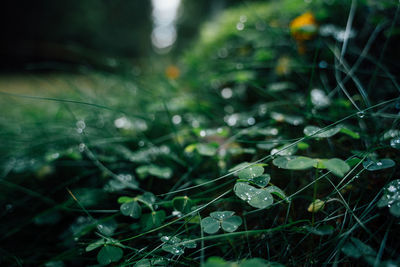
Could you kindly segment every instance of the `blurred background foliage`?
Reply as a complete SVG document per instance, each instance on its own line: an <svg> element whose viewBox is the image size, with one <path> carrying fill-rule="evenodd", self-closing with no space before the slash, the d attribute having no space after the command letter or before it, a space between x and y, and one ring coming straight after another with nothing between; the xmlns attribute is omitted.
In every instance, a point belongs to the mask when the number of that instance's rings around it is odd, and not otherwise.
<svg viewBox="0 0 400 267"><path fill-rule="evenodd" d="M36 69L47 70L57 69L66 70L76 70L79 65L101 69L110 70L120 67L120 60L124 62L124 68L138 62L140 58L146 58L153 53L150 37L153 25L152 15L152 1L148 0L127 1L123 0L77 0L63 1L41 0L35 1L17 0L6 2L0 11L0 20L2 39L0 46L0 54L1 58L0 67L3 71L8 70ZM184 0L180 3L178 23L178 39L173 51L182 51L195 36L202 22L213 16L226 7L238 4L240 0L218 0L192 1Z"/></svg>

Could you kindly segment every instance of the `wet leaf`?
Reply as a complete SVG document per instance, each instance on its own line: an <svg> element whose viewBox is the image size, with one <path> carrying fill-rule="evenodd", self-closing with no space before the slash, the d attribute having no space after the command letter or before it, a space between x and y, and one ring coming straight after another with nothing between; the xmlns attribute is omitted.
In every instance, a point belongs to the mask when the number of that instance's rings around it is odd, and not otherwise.
<svg viewBox="0 0 400 267"><path fill-rule="evenodd" d="M267 187L266 190L270 193L286 201L286 202L290 202L289 201L286 196L283 190L282 190L276 186L272 186L274 185Z"/></svg>
<svg viewBox="0 0 400 267"><path fill-rule="evenodd" d="M395 166L395 162L393 160L386 158L384 159L376 160L376 161L369 159L368 159L363 162L363 166L366 170L371 171L376 171L388 168Z"/></svg>
<svg viewBox="0 0 400 267"><path fill-rule="evenodd" d="M220 212L214 212L210 213L210 217L206 217L201 221L201 225L205 233L212 234L218 232L218 230L222 227L223 230L227 232L234 232L242 223L242 219L238 216L234 216L235 212L231 211L224 211Z"/></svg>
<svg viewBox="0 0 400 267"><path fill-rule="evenodd" d="M110 245L106 245L101 249L97 255L97 259L99 263L103 265L107 265L113 262L117 262L121 259L123 255L123 251L121 248L114 246Z"/></svg>
<svg viewBox="0 0 400 267"><path fill-rule="evenodd" d="M139 218L140 218L142 209L138 203L136 202L138 201L133 201L129 202L126 202L121 205L120 208L121 213L126 216L129 216L136 219Z"/></svg>
<svg viewBox="0 0 400 267"><path fill-rule="evenodd" d="M262 175L248 180L255 184L261 187L263 187L267 186L271 178L269 174L262 174Z"/></svg>
<svg viewBox="0 0 400 267"><path fill-rule="evenodd" d="M296 156L281 156L283 157L279 157L273 160L273 164L279 168L287 169L287 166L288 162L298 157Z"/></svg>
<svg viewBox="0 0 400 267"><path fill-rule="evenodd" d="M341 129L341 127L335 127L328 129L323 130L322 128L315 126L306 126L303 131L306 136L309 136L315 138L328 138L333 136L338 133Z"/></svg>
<svg viewBox="0 0 400 267"><path fill-rule="evenodd" d="M241 224L242 224L242 220L241 217L237 216L234 216L227 218L223 220L222 221L221 225L223 230L227 232L232 232L236 231Z"/></svg>
<svg viewBox="0 0 400 267"><path fill-rule="evenodd" d="M311 168L317 163L316 159L312 159L307 157L303 157L301 156L296 158L295 158L287 162L286 167L286 169L297 170L303 170Z"/></svg>
<svg viewBox="0 0 400 267"><path fill-rule="evenodd" d="M284 145L277 148L272 149L270 153L271 155L275 156L279 155L280 156L290 156L296 153L298 148L297 146L289 144L285 145Z"/></svg>
<svg viewBox="0 0 400 267"><path fill-rule="evenodd" d="M238 175L239 179L251 179L260 176L264 173L264 169L262 166L256 165L252 165L254 166L248 167L246 168L240 171L239 171Z"/></svg>
<svg viewBox="0 0 400 267"><path fill-rule="evenodd" d="M342 177L350 170L350 166L344 161L340 159L336 158L331 159L325 160L324 159L323 163L326 168L330 171L337 176Z"/></svg>
<svg viewBox="0 0 400 267"><path fill-rule="evenodd" d="M248 199L248 203L252 206L256 208L263 209L269 207L273 202L273 198L272 196L267 190L263 189L256 189L255 191L254 189L252 196Z"/></svg>
<svg viewBox="0 0 400 267"><path fill-rule="evenodd" d="M262 208L260 209L266 208L272 204L273 202L273 198L271 194L268 190L264 189L258 189L246 183L245 183L240 182L236 183L234 187L234 191L237 196L243 200L247 202L252 206L256 208Z"/></svg>
<svg viewBox="0 0 400 267"><path fill-rule="evenodd" d="M186 196L182 197L176 197L172 200L172 204L175 209L176 210L181 212L184 214L191 212L191 207L192 209L193 204L192 200Z"/></svg>
<svg viewBox="0 0 400 267"><path fill-rule="evenodd" d="M106 236L111 236L114 232L118 226L117 222L113 219L109 219L109 220L101 222L97 224L97 228L100 233Z"/></svg>
<svg viewBox="0 0 400 267"><path fill-rule="evenodd" d="M207 217L201 220L201 226L203 229L203 231L209 234L213 234L217 232L218 232L219 228L220 228L220 224L218 220L214 218L208 217Z"/></svg>
<svg viewBox="0 0 400 267"><path fill-rule="evenodd" d="M137 197L138 201L139 201L150 207L155 203L156 198L154 194L150 192L145 192L144 194L140 195Z"/></svg>
<svg viewBox="0 0 400 267"><path fill-rule="evenodd" d="M163 244L162 249L165 251L170 253L174 255L179 255L177 256L184 254L184 249L182 247L168 244L165 245L164 246Z"/></svg>
<svg viewBox="0 0 400 267"><path fill-rule="evenodd" d="M166 216L165 211L161 210L157 211L156 211L149 213L151 214L146 214L142 215L141 220L140 222L143 229L145 231L161 226L162 222L164 221Z"/></svg>
<svg viewBox="0 0 400 267"><path fill-rule="evenodd" d="M214 218L218 220L225 220L227 218L231 217L236 212L230 211L224 211L220 212L218 211L216 212L212 212L210 213L210 217Z"/></svg>
<svg viewBox="0 0 400 267"><path fill-rule="evenodd" d="M86 247L85 251L88 252L89 252L96 249L101 246L105 244L105 240L104 239L100 239L98 240L94 242L93 242Z"/></svg>

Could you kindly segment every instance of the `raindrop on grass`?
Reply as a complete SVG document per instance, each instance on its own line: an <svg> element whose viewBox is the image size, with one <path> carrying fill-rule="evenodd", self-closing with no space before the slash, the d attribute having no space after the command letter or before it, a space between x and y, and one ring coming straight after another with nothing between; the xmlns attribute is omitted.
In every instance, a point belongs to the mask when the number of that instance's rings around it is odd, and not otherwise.
<svg viewBox="0 0 400 267"><path fill-rule="evenodd" d="M392 147L396 149L400 149L400 137L396 138L395 138L390 141L391 148Z"/></svg>
<svg viewBox="0 0 400 267"><path fill-rule="evenodd" d="M361 111L357 113L357 116L362 119L363 118L365 117L365 112L363 111Z"/></svg>

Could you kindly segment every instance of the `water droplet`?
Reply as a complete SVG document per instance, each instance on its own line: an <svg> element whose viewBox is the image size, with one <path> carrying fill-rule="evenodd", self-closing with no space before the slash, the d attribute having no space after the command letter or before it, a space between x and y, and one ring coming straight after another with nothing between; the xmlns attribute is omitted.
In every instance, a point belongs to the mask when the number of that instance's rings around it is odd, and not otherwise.
<svg viewBox="0 0 400 267"><path fill-rule="evenodd" d="M395 138L394 140L393 138L390 142L390 144L393 148L400 149L400 138Z"/></svg>
<svg viewBox="0 0 400 267"><path fill-rule="evenodd" d="M320 61L319 63L319 67L323 69L327 68L328 64L326 61Z"/></svg>
<svg viewBox="0 0 400 267"><path fill-rule="evenodd" d="M205 137L206 135L206 131L205 130L201 130L199 134L200 134L201 137Z"/></svg>
<svg viewBox="0 0 400 267"><path fill-rule="evenodd" d="M179 115L174 115L172 118L172 122L175 124L180 124L182 120L181 116Z"/></svg>
<svg viewBox="0 0 400 267"><path fill-rule="evenodd" d="M125 117L121 117L117 119L114 122L114 126L117 128L129 129L132 125L132 123Z"/></svg>
<svg viewBox="0 0 400 267"><path fill-rule="evenodd" d="M311 93L311 101L316 108L323 108L329 106L331 102L329 98L323 90L317 89L312 89L310 95Z"/></svg>
<svg viewBox="0 0 400 267"><path fill-rule="evenodd" d="M86 149L86 145L84 143L80 143L82 144L79 144L78 149L81 153L82 152Z"/></svg>
<svg viewBox="0 0 400 267"><path fill-rule="evenodd" d="M361 111L357 113L357 116L360 118L364 118L365 116L365 112L363 111Z"/></svg>
<svg viewBox="0 0 400 267"><path fill-rule="evenodd" d="M392 185L391 184L388 188L388 191L391 192L395 192L396 190L396 188Z"/></svg>
<svg viewBox="0 0 400 267"><path fill-rule="evenodd" d="M255 119L252 117L251 117L247 119L247 124L250 125L254 125L255 123Z"/></svg>
<svg viewBox="0 0 400 267"><path fill-rule="evenodd" d="M80 120L76 122L76 127L79 129L83 129L81 130L85 129L86 125L84 121L85 120Z"/></svg>
<svg viewBox="0 0 400 267"><path fill-rule="evenodd" d="M378 166L382 166L383 165L382 162L377 162L376 165Z"/></svg>
<svg viewBox="0 0 400 267"><path fill-rule="evenodd" d="M242 31L245 27L244 23L240 22L239 21L236 25L236 29L239 31Z"/></svg>
<svg viewBox="0 0 400 267"><path fill-rule="evenodd" d="M233 92L232 89L227 87L228 88L223 88L221 91L221 95L224 99L228 99L232 97L233 96Z"/></svg>
<svg viewBox="0 0 400 267"><path fill-rule="evenodd" d="M241 21L239 22L245 23L247 20L247 16L245 15L241 15L239 20Z"/></svg>

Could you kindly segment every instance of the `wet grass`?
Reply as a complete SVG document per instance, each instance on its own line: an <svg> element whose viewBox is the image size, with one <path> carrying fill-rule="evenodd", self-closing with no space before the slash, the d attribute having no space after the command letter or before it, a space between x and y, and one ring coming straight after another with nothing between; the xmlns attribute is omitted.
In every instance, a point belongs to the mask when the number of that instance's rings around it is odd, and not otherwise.
<svg viewBox="0 0 400 267"><path fill-rule="evenodd" d="M0 262L8 266L93 266L97 264L121 266L265 266L343 266L394 266L399 264L398 221L399 212L398 183L399 139L398 120L399 106L396 53L398 5L387 2L369 4L340 1L307 4L302 1L283 1L270 4L248 4L225 12L210 26L204 26L202 36L174 67L176 72L145 72L139 76L87 72L76 76L31 76L25 80L8 78L1 79L1 162L0 191L2 239ZM298 39L290 26L292 21L306 11L311 11L319 25L309 19L299 33L311 35ZM341 30L356 33L355 37L343 40L338 37ZM321 30L329 26L331 31L328 35ZM338 15L345 8L347 16Z"/></svg>

